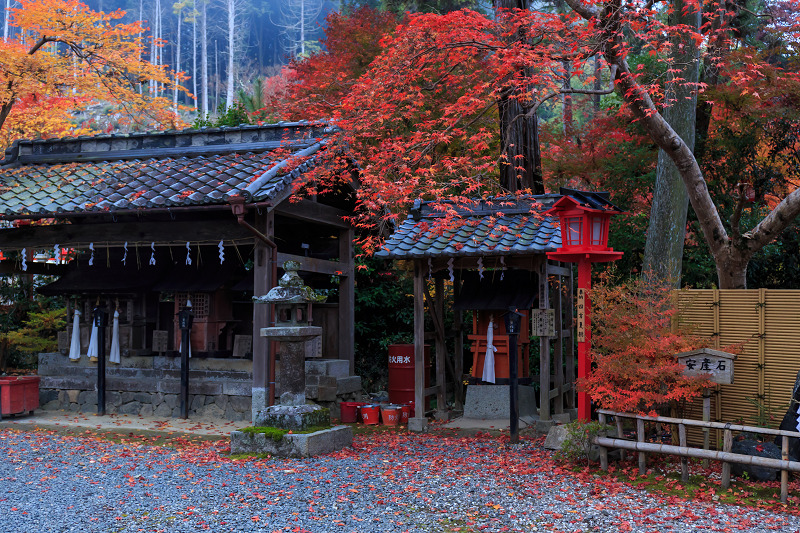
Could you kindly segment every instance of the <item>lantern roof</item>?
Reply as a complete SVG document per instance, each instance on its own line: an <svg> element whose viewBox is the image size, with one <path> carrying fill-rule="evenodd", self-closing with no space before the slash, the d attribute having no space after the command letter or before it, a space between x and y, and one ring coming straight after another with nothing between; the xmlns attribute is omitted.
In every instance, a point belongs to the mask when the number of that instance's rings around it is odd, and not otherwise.
<svg viewBox="0 0 800 533"><path fill-rule="evenodd" d="M404 259L501 256L541 254L561 248L561 238L559 222L555 217L545 216L545 210L553 206L559 195L548 194L517 197L505 197L477 200L471 205L463 205L449 200L429 201L417 201L407 217L386 241L383 248L374 255L385 258Z"/></svg>
<svg viewBox="0 0 800 533"><path fill-rule="evenodd" d="M559 192L563 196L557 201L543 214L550 215L554 215L561 211L575 207L588 211L610 212L613 214L620 214L625 212L609 200L610 196L609 192L603 191L594 192L566 188L562 187Z"/></svg>

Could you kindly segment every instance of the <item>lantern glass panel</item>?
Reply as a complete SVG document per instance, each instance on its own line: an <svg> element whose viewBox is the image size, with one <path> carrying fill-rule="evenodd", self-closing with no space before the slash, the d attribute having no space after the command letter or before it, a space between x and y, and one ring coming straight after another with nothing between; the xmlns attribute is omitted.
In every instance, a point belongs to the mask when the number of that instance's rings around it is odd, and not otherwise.
<svg viewBox="0 0 800 533"><path fill-rule="evenodd" d="M567 230L566 235L565 244L573 246L580 245L582 244L582 217L568 217L566 221Z"/></svg>
<svg viewBox="0 0 800 533"><path fill-rule="evenodd" d="M603 217L599 216L591 217L591 246L603 246L606 244L605 227Z"/></svg>

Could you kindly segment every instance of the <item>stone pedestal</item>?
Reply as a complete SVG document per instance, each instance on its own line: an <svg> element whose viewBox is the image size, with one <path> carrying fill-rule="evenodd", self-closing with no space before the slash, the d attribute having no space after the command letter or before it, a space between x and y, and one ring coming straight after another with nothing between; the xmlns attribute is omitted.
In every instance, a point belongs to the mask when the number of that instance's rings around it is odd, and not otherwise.
<svg viewBox="0 0 800 533"><path fill-rule="evenodd" d="M508 419L510 415L509 385L469 385L467 388L466 399L464 407L464 418L489 420L494 419ZM518 389L519 417L531 416L537 413L535 392L533 387L520 385Z"/></svg>
<svg viewBox="0 0 800 533"><path fill-rule="evenodd" d="M297 405L305 405L306 401L305 391L306 387L305 342L320 336L323 328L314 326L277 326L261 329L261 336L280 342L281 380L276 384L278 394L281 398L282 404Z"/></svg>

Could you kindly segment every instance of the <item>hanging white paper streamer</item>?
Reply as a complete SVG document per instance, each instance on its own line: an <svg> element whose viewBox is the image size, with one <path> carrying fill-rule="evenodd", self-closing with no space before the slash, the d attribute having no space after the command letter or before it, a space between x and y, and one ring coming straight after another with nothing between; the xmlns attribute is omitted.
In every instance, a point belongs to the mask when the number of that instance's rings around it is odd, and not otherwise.
<svg viewBox="0 0 800 533"><path fill-rule="evenodd" d="M219 255L220 264L224 263L224 250L223 241L221 240L218 245Z"/></svg>
<svg viewBox="0 0 800 533"><path fill-rule="evenodd" d="M98 329L93 320L92 321L92 326L90 339L88 348L87 353L87 357L93 362L97 361L98 353L99 353L98 346Z"/></svg>
<svg viewBox="0 0 800 533"><path fill-rule="evenodd" d="M428 279L430 280L432 276L432 259L430 256L428 259Z"/></svg>
<svg viewBox="0 0 800 533"><path fill-rule="evenodd" d="M186 258L186 265L192 265L191 252L190 242L186 242L187 255Z"/></svg>
<svg viewBox="0 0 800 533"><path fill-rule="evenodd" d="M90 243L89 247L90 251L89 266L93 266L94 260L94 247L93 243Z"/></svg>
<svg viewBox="0 0 800 533"><path fill-rule="evenodd" d="M60 264L61 254L60 246L57 243L54 247L54 253L56 264Z"/></svg>
<svg viewBox="0 0 800 533"><path fill-rule="evenodd" d="M155 247L154 242L151 242L151 247L150 245L151 251L151 256L149 261L149 265L153 266L156 264L155 255Z"/></svg>
<svg viewBox="0 0 800 533"><path fill-rule="evenodd" d="M487 348L484 359L482 380L486 382L495 383L495 370L494 353L498 350L493 344L493 335L494 325L493 320L490 320L487 330L486 338Z"/></svg>
<svg viewBox="0 0 800 533"><path fill-rule="evenodd" d="M76 309L74 313L73 324L69 354L69 359L73 361L77 361L81 358L80 347L80 320L81 312Z"/></svg>
<svg viewBox="0 0 800 533"><path fill-rule="evenodd" d="M454 260L452 257L448 259L447 266L448 266L449 278L451 282L454 282Z"/></svg>
<svg viewBox="0 0 800 533"><path fill-rule="evenodd" d="M504 272L506 271L506 267L504 259L504 256L500 256L500 262L502 267L500 280L501 279L502 281L504 278Z"/></svg>
<svg viewBox="0 0 800 533"><path fill-rule="evenodd" d="M21 253L22 255L22 262L21 266L23 271L27 271L27 267L26 256L27 255L26 248L23 248Z"/></svg>
<svg viewBox="0 0 800 533"><path fill-rule="evenodd" d="M800 418L798 418L797 421L797 427L796 425L797 431L800 431ZM800 415L800 405L798 405L797 414Z"/></svg>
<svg viewBox="0 0 800 533"><path fill-rule="evenodd" d="M478 267L478 271L480 279L483 279L484 275L484 268L483 264L482 257L479 257L477 263Z"/></svg>
<svg viewBox="0 0 800 533"><path fill-rule="evenodd" d="M128 252L128 244L126 241L124 244L124 253L121 263L122 261L123 265L126 265L126 263Z"/></svg>
<svg viewBox="0 0 800 533"><path fill-rule="evenodd" d="M115 310L113 317L112 340L109 357L110 362L117 364L121 362L119 330L119 311Z"/></svg>

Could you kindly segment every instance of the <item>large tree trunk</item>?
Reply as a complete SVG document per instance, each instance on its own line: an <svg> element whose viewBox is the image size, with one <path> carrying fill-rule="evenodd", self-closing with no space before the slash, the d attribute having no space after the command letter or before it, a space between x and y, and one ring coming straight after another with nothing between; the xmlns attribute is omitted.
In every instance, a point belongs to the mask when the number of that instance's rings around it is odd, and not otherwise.
<svg viewBox="0 0 800 533"><path fill-rule="evenodd" d="M201 19L201 92L202 96L201 101L201 113L204 118L208 116L209 112L209 100L208 53L208 32L207 9L207 0L201 0L201 11L200 15Z"/></svg>
<svg viewBox="0 0 800 533"><path fill-rule="evenodd" d="M664 150L659 150L654 191L642 269L646 279L661 284L680 286L681 268L685 237L689 198L680 173L674 162ZM667 101L664 118L681 138L690 151L694 150L697 100L696 84L699 77L699 51L693 39L683 33L681 38L674 39L665 97ZM681 0L675 0L670 17L670 25L680 24L699 32L700 12L693 10Z"/></svg>
<svg viewBox="0 0 800 533"><path fill-rule="evenodd" d="M541 194L545 192L542 175L540 146L538 132L538 121L536 116L526 117L526 111L515 96L519 93L509 86L498 101L498 106L501 138L500 181L502 187L512 193L527 188L534 194ZM494 0L493 5L496 11L503 9L528 9L528 0ZM525 72L526 68L521 66L520 70ZM524 39L524 35L516 38Z"/></svg>
<svg viewBox="0 0 800 533"><path fill-rule="evenodd" d="M178 112L178 74L181 70L181 46L182 12L182 8L179 8L177 15L177 36L175 68L175 86L173 89L173 106L176 117Z"/></svg>

